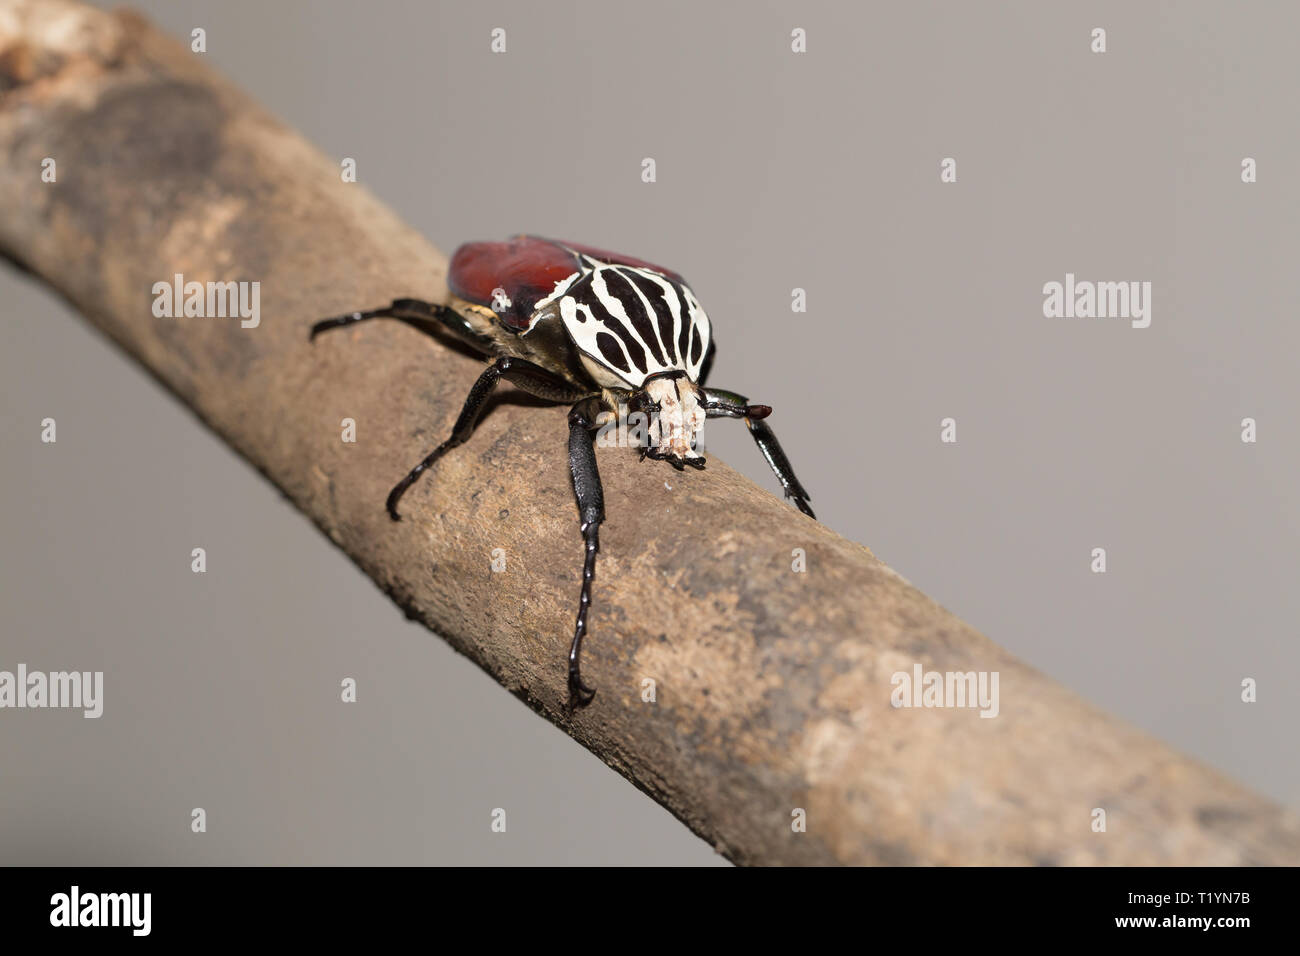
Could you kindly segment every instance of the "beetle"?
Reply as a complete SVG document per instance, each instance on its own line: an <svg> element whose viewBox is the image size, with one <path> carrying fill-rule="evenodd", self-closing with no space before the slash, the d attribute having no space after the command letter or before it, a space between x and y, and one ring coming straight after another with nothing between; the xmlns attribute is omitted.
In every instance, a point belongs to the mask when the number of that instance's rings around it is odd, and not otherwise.
<svg viewBox="0 0 1300 956"><path fill-rule="evenodd" d="M384 316L410 322L434 321L492 361L471 388L449 437L422 459L390 492L385 505L392 520L401 520L396 504L408 488L446 452L469 439L490 394L501 379L551 403L570 404L568 456L585 550L579 606L567 663L570 701L584 707L596 694L581 678L580 658L589 612L604 504L594 447L601 413L640 412L649 421L640 457L666 461L678 470L706 466L697 441L706 418L742 418L787 495L804 514L815 518L806 493L766 420L772 409L734 392L704 387L703 378L713 347L711 322L688 285L677 273L642 260L571 242L521 235L502 241L469 242L455 250L448 273L449 302L437 305L416 299L396 299L388 306L324 319L311 326L310 340L326 330Z"/></svg>

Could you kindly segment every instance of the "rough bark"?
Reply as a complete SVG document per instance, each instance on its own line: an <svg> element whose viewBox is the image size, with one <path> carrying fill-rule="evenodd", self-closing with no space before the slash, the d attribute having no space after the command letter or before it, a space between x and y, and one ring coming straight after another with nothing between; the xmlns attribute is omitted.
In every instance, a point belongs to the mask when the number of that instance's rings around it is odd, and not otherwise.
<svg viewBox="0 0 1300 956"><path fill-rule="evenodd" d="M623 448L599 452L608 509L585 672L600 693L584 711L567 711L563 662L572 626L582 549L565 457L565 411L511 403L497 405L469 444L446 458L403 501L408 520L393 525L381 507L388 489L419 452L444 437L481 363L399 323L369 323L307 342L312 320L403 295L441 299L446 258L358 185L341 183L338 168L179 44L130 13L108 14L56 0L6 0L0 9L0 249L61 292L280 488L394 600L738 863L1279 864L1300 862L1300 833L1295 816L1099 711L1022 663L927 598L871 555L712 460L704 473L668 473ZM262 324L247 330L234 319L154 318L152 286L180 272L188 279L260 281ZM891 674L925 670L999 672L1001 714L982 720L970 709L891 708ZM338 424L347 416L361 424L363 444L343 445ZM57 184L40 182L41 161L58 161ZM489 572L492 549L505 549L509 571ZM805 549L807 573L791 572L793 548ZM1107 810L1107 832L1092 831L1093 808ZM644 678L656 681L657 701L642 702ZM796 807L807 813L807 833L791 829Z"/></svg>

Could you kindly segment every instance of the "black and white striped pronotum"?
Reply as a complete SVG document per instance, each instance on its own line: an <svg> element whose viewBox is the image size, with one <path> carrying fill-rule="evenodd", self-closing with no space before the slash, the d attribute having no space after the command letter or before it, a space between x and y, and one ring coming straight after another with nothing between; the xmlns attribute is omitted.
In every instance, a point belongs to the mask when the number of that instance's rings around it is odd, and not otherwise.
<svg viewBox="0 0 1300 956"><path fill-rule="evenodd" d="M570 405L568 453L586 551L575 631L569 653L568 689L575 703L588 704L595 692L580 680L580 651L586 629L604 504L593 446L600 413L642 413L647 424L641 455L668 462L678 469L705 467L697 442L706 417L742 418L790 499L810 517L809 499L765 419L772 410L735 393L702 386L712 342L710 320L680 275L646 262L573 243L523 236L503 242L469 242L455 251L448 274L449 303L441 305L401 298L387 307L322 320L311 327L312 338L324 330L378 317L437 322L494 360L474 383L449 438L431 452L394 487L386 502L390 516L398 521L397 502L408 487L445 452L468 439L493 388L501 378L541 398Z"/></svg>

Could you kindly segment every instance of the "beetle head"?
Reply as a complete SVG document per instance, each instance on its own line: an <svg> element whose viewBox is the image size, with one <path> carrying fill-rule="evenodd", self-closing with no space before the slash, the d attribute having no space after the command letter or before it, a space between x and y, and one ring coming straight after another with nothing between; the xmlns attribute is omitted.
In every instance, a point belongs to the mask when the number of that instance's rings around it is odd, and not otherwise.
<svg viewBox="0 0 1300 956"><path fill-rule="evenodd" d="M704 467L705 457L697 448L706 417L701 396L696 385L682 372L673 372L649 377L632 398L633 407L649 415L648 444L642 455L658 460L666 460L679 470L688 465L698 469Z"/></svg>

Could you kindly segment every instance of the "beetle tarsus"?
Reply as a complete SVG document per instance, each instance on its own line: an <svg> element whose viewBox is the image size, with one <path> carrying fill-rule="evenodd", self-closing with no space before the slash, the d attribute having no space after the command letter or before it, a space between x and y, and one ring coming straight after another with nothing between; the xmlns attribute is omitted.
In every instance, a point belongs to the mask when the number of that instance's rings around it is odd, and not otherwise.
<svg viewBox="0 0 1300 956"><path fill-rule="evenodd" d="M789 461L771 429L763 420L771 414L771 407L764 405L750 405L747 398L737 393L719 389L707 388L705 392L705 409L707 417L743 418L756 444L779 481L787 498L791 499L801 512L815 519L815 515L809 503L810 497L797 478Z"/></svg>
<svg viewBox="0 0 1300 956"><path fill-rule="evenodd" d="M402 521L401 516L396 509L396 505L402 494L409 485L400 482L399 485L393 488L390 492L386 500L386 509L392 521L397 522Z"/></svg>
<svg viewBox="0 0 1300 956"><path fill-rule="evenodd" d="M579 668L571 664L568 677L568 689L571 706L584 707L590 704L596 695L596 690L588 686L582 681Z"/></svg>
<svg viewBox="0 0 1300 956"><path fill-rule="evenodd" d="M589 523L584 522L582 529L585 543L585 556L579 606L575 624L575 633L569 650L568 667L568 689L571 703L581 707L588 705L597 692L582 681L580 669L582 643L587 631L587 621L591 600L591 590L594 579L596 557L599 549L598 534L599 520ZM595 475L597 493L599 493L599 478Z"/></svg>
<svg viewBox="0 0 1300 956"><path fill-rule="evenodd" d="M358 311L335 317L324 319L314 323L310 330L309 341L313 341L320 333L331 329L348 325L371 318L381 317L389 314L389 309L379 309L362 312Z"/></svg>

